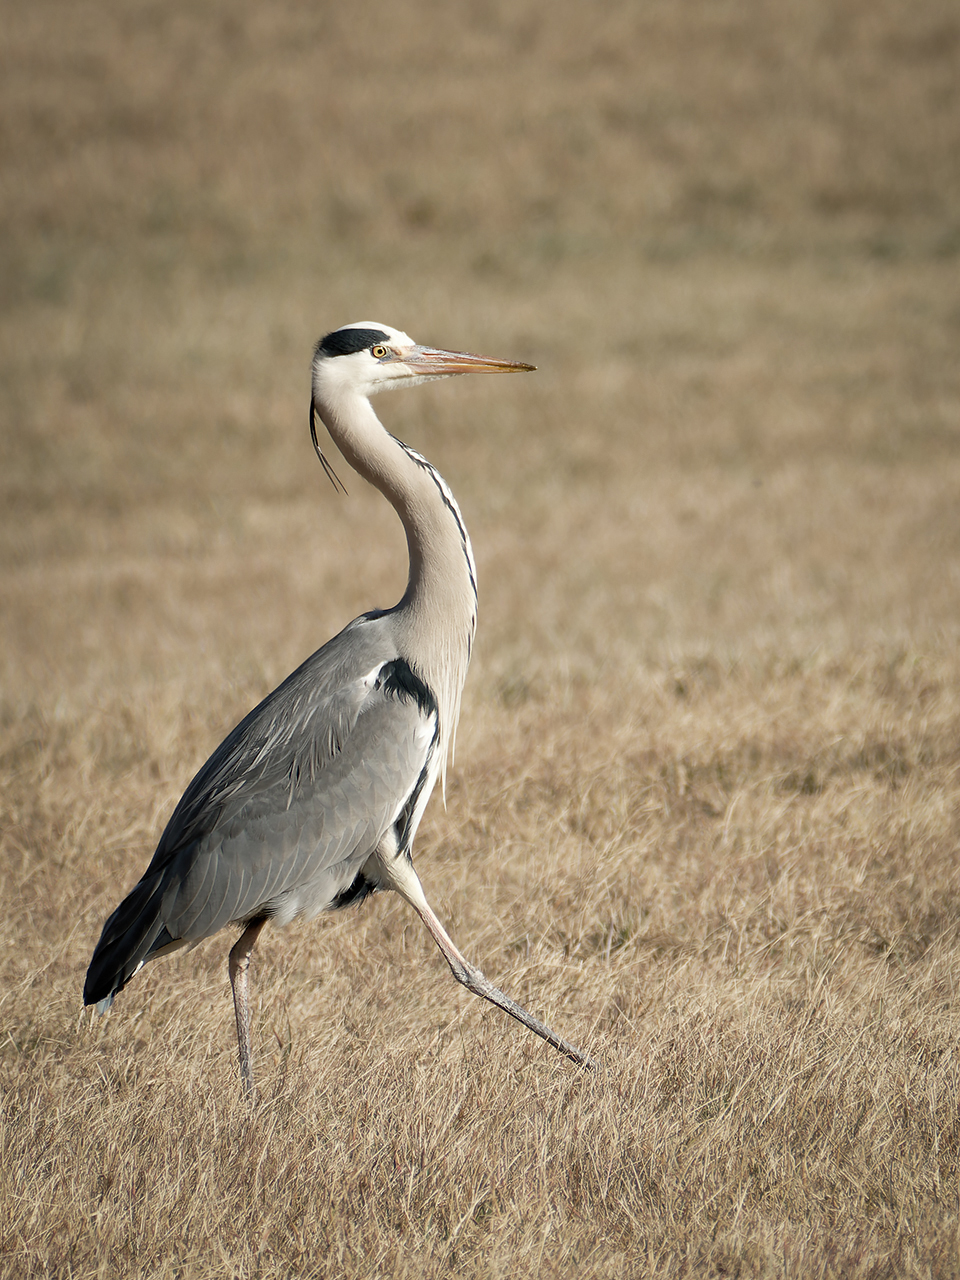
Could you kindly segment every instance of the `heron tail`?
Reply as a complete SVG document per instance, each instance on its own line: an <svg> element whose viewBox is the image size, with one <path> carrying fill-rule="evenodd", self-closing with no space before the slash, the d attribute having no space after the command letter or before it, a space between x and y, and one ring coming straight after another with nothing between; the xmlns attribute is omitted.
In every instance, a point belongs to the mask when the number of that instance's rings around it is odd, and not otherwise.
<svg viewBox="0 0 960 1280"><path fill-rule="evenodd" d="M176 943L166 929L161 914L165 877L160 873L145 876L110 916L106 922L87 971L83 994L84 1005L95 1005L99 1014L110 1008L115 996L151 955Z"/></svg>

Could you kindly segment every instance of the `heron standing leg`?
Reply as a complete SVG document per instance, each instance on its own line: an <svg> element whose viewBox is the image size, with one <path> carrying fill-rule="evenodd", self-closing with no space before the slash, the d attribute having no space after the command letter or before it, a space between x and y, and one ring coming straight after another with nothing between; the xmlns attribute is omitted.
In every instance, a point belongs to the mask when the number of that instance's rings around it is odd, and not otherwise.
<svg viewBox="0 0 960 1280"><path fill-rule="evenodd" d="M393 860L386 868L391 886L415 909L444 956L456 980L472 992L486 999L516 1019L578 1065L594 1070L597 1064L579 1049L561 1037L492 984L480 970L468 962L455 945L426 899L420 880L410 860L402 855Z"/></svg>
<svg viewBox="0 0 960 1280"><path fill-rule="evenodd" d="M266 923L266 916L248 924L229 954L229 971L234 1001L238 1039L240 1069L245 1090L252 1100L257 1096L251 1065L250 1015L248 993L250 956L260 934Z"/></svg>

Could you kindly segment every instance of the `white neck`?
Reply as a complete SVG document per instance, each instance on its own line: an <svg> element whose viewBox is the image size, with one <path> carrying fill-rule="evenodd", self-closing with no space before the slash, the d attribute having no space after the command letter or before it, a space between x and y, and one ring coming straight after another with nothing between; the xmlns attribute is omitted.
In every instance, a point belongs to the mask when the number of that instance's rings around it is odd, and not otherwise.
<svg viewBox="0 0 960 1280"><path fill-rule="evenodd" d="M355 471L381 491L397 512L406 533L409 556L409 578L404 596L391 612L398 651L430 689L438 702L442 777L449 747L452 751L462 692L476 626L476 571L470 542L457 504L439 473L420 455L391 436L381 424L367 398L352 392L316 400L317 411L343 456Z"/></svg>

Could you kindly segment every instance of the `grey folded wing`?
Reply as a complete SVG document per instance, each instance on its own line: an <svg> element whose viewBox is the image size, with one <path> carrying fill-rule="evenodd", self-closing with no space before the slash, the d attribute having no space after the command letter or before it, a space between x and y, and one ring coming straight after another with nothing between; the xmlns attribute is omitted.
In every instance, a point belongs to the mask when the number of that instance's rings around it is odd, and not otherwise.
<svg viewBox="0 0 960 1280"><path fill-rule="evenodd" d="M353 725L334 754L323 760L294 755L278 775L248 790L233 793L213 828L186 846L180 845L165 864L162 916L170 937L191 940L208 936L229 922L268 913L284 923L298 913L311 915L328 906L349 887L386 832L399 819L426 768L435 738L435 725L413 701L390 693L381 682L368 694Z"/></svg>
<svg viewBox="0 0 960 1280"><path fill-rule="evenodd" d="M437 743L437 711L431 696L404 661L383 644L372 621L358 620L301 666L233 730L196 775L172 815L144 877L106 922L86 979L85 1003L99 1002L121 988L146 957L178 943L201 940L231 922L269 915L284 923L297 914L311 915L330 905L353 884L367 858L422 790Z"/></svg>

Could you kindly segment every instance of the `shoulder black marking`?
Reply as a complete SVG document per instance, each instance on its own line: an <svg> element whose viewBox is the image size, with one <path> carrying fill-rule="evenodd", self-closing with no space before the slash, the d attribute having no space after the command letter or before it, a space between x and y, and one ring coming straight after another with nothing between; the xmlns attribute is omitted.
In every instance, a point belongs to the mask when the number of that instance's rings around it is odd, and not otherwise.
<svg viewBox="0 0 960 1280"><path fill-rule="evenodd" d="M396 659L382 666L376 685L391 695L401 699L413 699L422 713L427 716L435 716L438 712L436 700L428 687L413 671L404 659Z"/></svg>
<svg viewBox="0 0 960 1280"><path fill-rule="evenodd" d="M314 356L332 357L349 354L365 350L376 345L390 343L389 335L377 329L349 328L331 332L319 341L314 352Z"/></svg>

